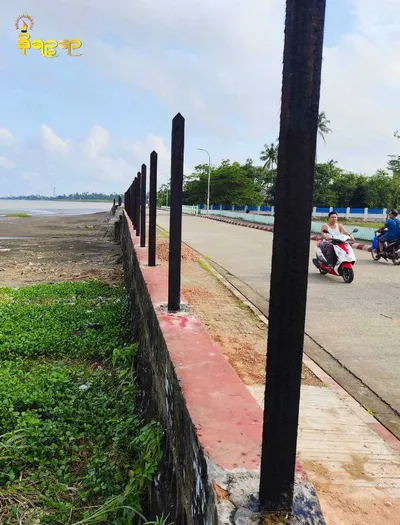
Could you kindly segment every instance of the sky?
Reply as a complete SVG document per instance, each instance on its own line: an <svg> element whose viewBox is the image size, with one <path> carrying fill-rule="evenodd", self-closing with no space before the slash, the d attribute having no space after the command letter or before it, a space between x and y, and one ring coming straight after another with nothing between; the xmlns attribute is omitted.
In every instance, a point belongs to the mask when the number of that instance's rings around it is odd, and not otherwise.
<svg viewBox="0 0 400 525"><path fill-rule="evenodd" d="M210 153L212 165L217 165L224 159L242 162L251 157L257 165L263 144L275 141L279 135L279 126L285 5L283 0L58 0L15 0L2 6L0 27L0 195L41 194L87 192L124 193L143 163L148 164L151 151L157 151L159 159L158 186L170 178L171 121L179 111L185 118L185 173L189 174L196 164L208 162L207 154L196 148L204 148ZM327 0L320 110L326 113L332 133L318 143L318 162L336 160L343 169L371 175L379 168L385 168L388 154L400 154L400 141L392 136L400 126L400 2L396 0ZM25 57L17 47L18 33L14 21L24 13L35 19L30 39L78 39L82 41L79 57L71 57L61 48L55 58L42 57L39 50L29 49Z"/></svg>

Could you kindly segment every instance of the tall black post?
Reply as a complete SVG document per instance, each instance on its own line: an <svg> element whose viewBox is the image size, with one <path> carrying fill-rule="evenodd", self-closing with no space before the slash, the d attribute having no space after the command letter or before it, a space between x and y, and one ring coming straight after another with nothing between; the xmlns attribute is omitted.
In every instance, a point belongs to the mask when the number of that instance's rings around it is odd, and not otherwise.
<svg viewBox="0 0 400 525"><path fill-rule="evenodd" d="M128 199L129 207L128 205L129 212L129 216L132 222L133 222L132 209L133 204L132 199L132 183L129 187L128 192Z"/></svg>
<svg viewBox="0 0 400 525"><path fill-rule="evenodd" d="M136 236L140 236L140 197L141 177L141 173L137 171L137 183L135 201L135 218Z"/></svg>
<svg viewBox="0 0 400 525"><path fill-rule="evenodd" d="M168 311L179 311L180 306L181 266L182 214L182 199L183 179L184 157L184 142L185 120L179 112L174 118L172 122L171 163L170 220L169 252L168 301Z"/></svg>
<svg viewBox="0 0 400 525"><path fill-rule="evenodd" d="M146 220L146 172L147 168L145 164L142 164L141 171L141 221L140 244L141 247L145 247Z"/></svg>
<svg viewBox="0 0 400 525"><path fill-rule="evenodd" d="M326 0L287 0L280 129L272 265L271 276L264 418L260 482L260 502L264 511L288 511L292 509L294 484L302 365L307 292L312 206L323 43ZM288 248L294 256L288 256Z"/></svg>
<svg viewBox="0 0 400 525"><path fill-rule="evenodd" d="M149 188L150 192L149 199L149 227L148 254L148 266L156 266L156 217L157 195L157 165L158 157L157 153L153 151L150 156L150 177Z"/></svg>
<svg viewBox="0 0 400 525"><path fill-rule="evenodd" d="M135 178L131 186L130 191L130 195L131 211L132 223L134 227L135 225L135 204L136 206L135 197L135 190L136 178Z"/></svg>
<svg viewBox="0 0 400 525"><path fill-rule="evenodd" d="M130 194L129 187L125 194L125 209L129 217L130 217L130 198Z"/></svg>
<svg viewBox="0 0 400 525"><path fill-rule="evenodd" d="M118 206L120 207L122 203L121 195L119 195L118 198Z"/></svg>

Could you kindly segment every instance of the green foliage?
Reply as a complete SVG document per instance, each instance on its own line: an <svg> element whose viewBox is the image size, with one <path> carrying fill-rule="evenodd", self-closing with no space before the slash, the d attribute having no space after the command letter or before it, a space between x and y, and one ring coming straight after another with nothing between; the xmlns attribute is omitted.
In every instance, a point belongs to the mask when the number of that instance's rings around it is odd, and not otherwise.
<svg viewBox="0 0 400 525"><path fill-rule="evenodd" d="M151 482L161 455L160 447L162 431L158 423L143 424L135 413L135 381L132 363L137 347L129 343L124 322L126 305L123 290L97 282L81 282L39 285L20 289L0 288L1 347L0 365L0 522L5 524L30 523L44 524L103 523L117 524L141 522L141 497Z"/></svg>
<svg viewBox="0 0 400 525"><path fill-rule="evenodd" d="M320 112L318 116L318 133L321 138L326 142L325 136L326 134L331 132L332 130L327 126L331 123L330 122L327 118L325 112Z"/></svg>
<svg viewBox="0 0 400 525"><path fill-rule="evenodd" d="M264 162L263 168L268 170L272 170L277 165L278 153L278 146L274 142L269 145L265 144L263 149L260 153L260 160Z"/></svg>
<svg viewBox="0 0 400 525"><path fill-rule="evenodd" d="M26 218L31 217L31 215L26 213L4 213L5 217L14 218Z"/></svg>
<svg viewBox="0 0 400 525"><path fill-rule="evenodd" d="M169 206L170 204L169 198L170 194L170 188L169 184L164 184L162 185L161 185L159 190L157 194L157 206L160 207L165 206Z"/></svg>
<svg viewBox="0 0 400 525"><path fill-rule="evenodd" d="M117 341L123 337L125 326L120 321L124 319L125 299L122 290L114 290L101 284L62 283L51 285L41 285L16 291L8 289L0 289L0 294L7 297L0 306L0 358L8 358L12 356L74 356L89 357L93 355L105 356L109 354Z"/></svg>
<svg viewBox="0 0 400 525"><path fill-rule="evenodd" d="M372 176L348 172L338 167L335 160L324 163L316 163L313 206L323 206L368 208L400 208L400 155L389 155L387 170L379 170ZM263 166L256 166L250 158L244 164L223 160L218 167L211 167L210 188L210 204L234 205L239 206L248 205L275 204L275 200L279 138L274 142L266 143L259 156ZM194 168L192 173L184 177L183 203L189 205L203 205L207 204L208 180L208 164L200 164ZM318 118L318 135L325 141L325 136L332 131L329 127L330 122L327 118L325 112L320 112ZM158 193L158 206L169 204L169 185L162 185ZM400 138L400 132L396 132L395 137Z"/></svg>
<svg viewBox="0 0 400 525"><path fill-rule="evenodd" d="M228 160L224 160L218 168L211 168L210 185L210 203L217 203L227 205L257 205L262 202L261 187L257 177L259 175L258 170L247 161L245 165L241 165L237 162L232 163ZM206 204L207 200L208 176L208 165L197 165L193 174L185 179L183 199L184 204Z"/></svg>

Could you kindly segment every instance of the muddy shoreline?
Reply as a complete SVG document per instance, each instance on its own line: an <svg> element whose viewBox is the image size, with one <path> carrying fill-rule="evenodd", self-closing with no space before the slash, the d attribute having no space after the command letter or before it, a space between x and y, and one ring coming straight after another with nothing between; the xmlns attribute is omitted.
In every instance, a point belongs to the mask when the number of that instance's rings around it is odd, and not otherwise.
<svg viewBox="0 0 400 525"><path fill-rule="evenodd" d="M0 219L0 286L17 287L42 282L52 282L72 280L97 279L116 284L122 282L122 267L120 259L120 248L107 233L110 212L98 212L90 214L67 216L8 217Z"/></svg>

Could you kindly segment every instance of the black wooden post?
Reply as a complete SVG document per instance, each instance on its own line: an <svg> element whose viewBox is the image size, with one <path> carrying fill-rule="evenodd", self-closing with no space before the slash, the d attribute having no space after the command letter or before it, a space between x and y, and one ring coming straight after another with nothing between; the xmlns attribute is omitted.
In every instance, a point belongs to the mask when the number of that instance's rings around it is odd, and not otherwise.
<svg viewBox="0 0 400 525"><path fill-rule="evenodd" d="M132 222L133 217L132 216L132 184L131 184L128 189L128 214Z"/></svg>
<svg viewBox="0 0 400 525"><path fill-rule="evenodd" d="M130 194L129 187L125 194L125 209L129 217L130 217L130 209L129 211L130 204L129 200L130 198Z"/></svg>
<svg viewBox="0 0 400 525"><path fill-rule="evenodd" d="M136 189L135 208L135 218L136 236L140 236L140 197L141 177L141 173L137 171L137 185Z"/></svg>
<svg viewBox="0 0 400 525"><path fill-rule="evenodd" d="M146 243L145 244L146 224L146 174L147 168L145 164L142 164L141 171L141 221L140 244L141 247L145 247Z"/></svg>
<svg viewBox="0 0 400 525"><path fill-rule="evenodd" d="M116 204L116 200L114 197L113 202L113 206L114 208Z"/></svg>
<svg viewBox="0 0 400 525"><path fill-rule="evenodd" d="M150 156L150 175L149 188L150 192L149 199L149 219L148 262L149 266L156 266L156 217L157 195L157 167L158 155L154 150Z"/></svg>
<svg viewBox="0 0 400 525"><path fill-rule="evenodd" d="M182 227L182 199L183 179L184 157L184 142L185 120L179 112L174 118L172 122L171 163L170 219L169 253L168 300L168 311L179 311L180 306L181 266L181 249Z"/></svg>
<svg viewBox="0 0 400 525"><path fill-rule="evenodd" d="M121 207L122 203L121 195L119 195L118 198L118 206Z"/></svg>
<svg viewBox="0 0 400 525"><path fill-rule="evenodd" d="M136 178L135 178L131 186L130 192L131 212L132 223L135 227L136 222L135 219L135 208L136 204L135 199L135 192Z"/></svg>
<svg viewBox="0 0 400 525"><path fill-rule="evenodd" d="M264 511L291 511L293 500L302 363L306 307L313 189L321 75L323 40L326 0L287 0L280 129L272 265L271 276L264 418L260 482L260 504Z"/></svg>

